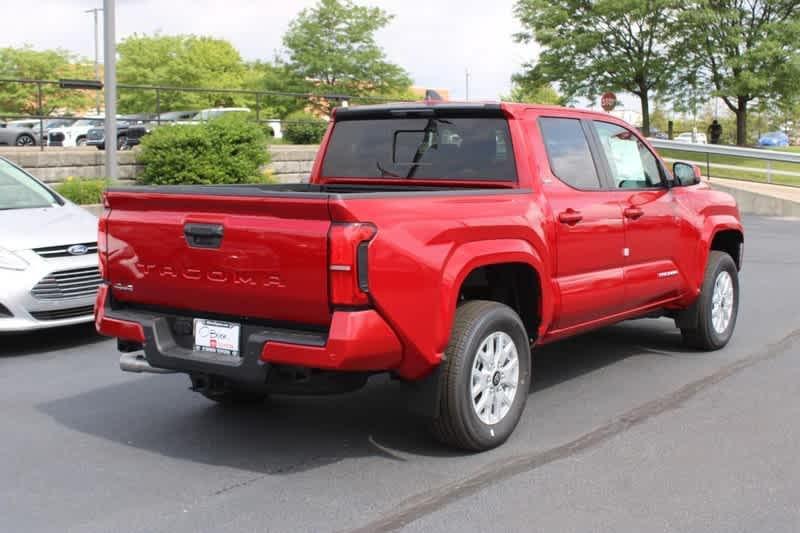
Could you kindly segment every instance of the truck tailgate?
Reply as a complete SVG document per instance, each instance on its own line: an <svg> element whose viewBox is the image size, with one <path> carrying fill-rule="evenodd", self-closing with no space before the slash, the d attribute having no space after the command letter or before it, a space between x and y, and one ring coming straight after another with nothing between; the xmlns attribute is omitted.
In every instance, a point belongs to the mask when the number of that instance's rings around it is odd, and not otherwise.
<svg viewBox="0 0 800 533"><path fill-rule="evenodd" d="M331 224L326 194L278 194L248 195L114 190L107 193L107 206L104 223L107 231L105 277L111 285L115 301L190 311L196 316L223 315L277 322L324 325L330 322L327 262L327 236Z"/></svg>

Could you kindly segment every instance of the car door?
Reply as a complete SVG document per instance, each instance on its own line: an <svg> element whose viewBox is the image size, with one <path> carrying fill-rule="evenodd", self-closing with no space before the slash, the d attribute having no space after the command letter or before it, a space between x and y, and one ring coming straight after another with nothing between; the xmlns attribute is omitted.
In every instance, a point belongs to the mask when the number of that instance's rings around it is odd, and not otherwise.
<svg viewBox="0 0 800 533"><path fill-rule="evenodd" d="M681 220L675 198L668 185L662 165L646 144L630 129L614 123L595 120L592 124L597 144L600 148L615 200L620 204L624 218L625 234L625 307L631 310L663 302L679 296L685 280L676 260L681 228Z"/></svg>
<svg viewBox="0 0 800 533"><path fill-rule="evenodd" d="M613 193L605 189L589 143L589 125L577 118L555 117L539 117L538 123L549 163L549 169L543 168L543 188L555 219L555 267L560 303L553 330L576 328L620 312L624 309L624 226L620 204Z"/></svg>

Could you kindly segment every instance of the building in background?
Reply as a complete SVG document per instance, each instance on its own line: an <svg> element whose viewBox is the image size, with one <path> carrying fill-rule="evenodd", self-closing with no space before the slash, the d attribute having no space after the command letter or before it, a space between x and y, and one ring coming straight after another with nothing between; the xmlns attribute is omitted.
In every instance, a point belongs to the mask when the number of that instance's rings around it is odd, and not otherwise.
<svg viewBox="0 0 800 533"><path fill-rule="evenodd" d="M421 87L411 86L410 91L413 95L421 100L425 99L426 93L428 90L432 90L439 94L444 101L450 100L450 90L441 88Z"/></svg>

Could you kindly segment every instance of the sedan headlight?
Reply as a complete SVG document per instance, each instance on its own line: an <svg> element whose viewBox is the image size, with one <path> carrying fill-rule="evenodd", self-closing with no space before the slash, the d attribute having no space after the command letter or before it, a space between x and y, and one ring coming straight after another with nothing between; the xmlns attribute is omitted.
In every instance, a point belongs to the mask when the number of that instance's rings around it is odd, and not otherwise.
<svg viewBox="0 0 800 533"><path fill-rule="evenodd" d="M15 270L19 271L24 270L28 267L28 263L22 258L10 251L0 247L0 269Z"/></svg>

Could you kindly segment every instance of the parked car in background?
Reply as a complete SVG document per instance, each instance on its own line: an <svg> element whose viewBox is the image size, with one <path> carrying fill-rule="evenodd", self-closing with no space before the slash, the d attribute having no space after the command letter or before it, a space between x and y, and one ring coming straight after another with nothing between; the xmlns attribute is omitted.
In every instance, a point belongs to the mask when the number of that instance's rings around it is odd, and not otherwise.
<svg viewBox="0 0 800 533"><path fill-rule="evenodd" d="M48 135L48 144L52 146L58 146L69 147L82 146L86 144L87 136L90 129L103 125L104 119L102 116L91 116L86 118L80 119L69 125L50 129Z"/></svg>
<svg viewBox="0 0 800 533"><path fill-rule="evenodd" d="M700 144L707 144L707 138L705 133L699 133L685 132L678 135L674 140L678 142L682 142Z"/></svg>
<svg viewBox="0 0 800 533"><path fill-rule="evenodd" d="M190 111L173 111L162 113L150 121L154 123L160 122L161 123L171 123L191 121L198 113L195 109Z"/></svg>
<svg viewBox="0 0 800 533"><path fill-rule="evenodd" d="M18 127L4 123L0 123L0 145L9 146L16 146L20 147L31 146L36 146L40 141L37 141L38 136L30 129L26 127Z"/></svg>
<svg viewBox="0 0 800 533"><path fill-rule="evenodd" d="M93 302L101 279L99 274L96 235L97 219L82 208L71 203L19 167L0 156L0 333L15 332L67 325L92 321Z"/></svg>
<svg viewBox="0 0 800 533"><path fill-rule="evenodd" d="M248 108L243 107L239 108L216 108L206 109L196 113L188 123L196 123L205 122L221 116L228 113L239 113L250 114L253 112ZM277 139L283 138L282 122L280 119L266 119L259 122L264 129L268 136ZM254 116L249 118L255 119Z"/></svg>
<svg viewBox="0 0 800 533"><path fill-rule="evenodd" d="M269 119L262 122L265 126L268 136L277 139L283 139L282 121L279 119Z"/></svg>
<svg viewBox="0 0 800 533"><path fill-rule="evenodd" d="M37 119L17 119L15 120L11 120L5 123L9 126L21 128L34 129L38 129L41 122Z"/></svg>
<svg viewBox="0 0 800 533"><path fill-rule="evenodd" d="M780 131L764 133L758 140L758 146L765 147L788 147L790 144L789 138L787 134Z"/></svg>
<svg viewBox="0 0 800 533"><path fill-rule="evenodd" d="M41 142L39 135L28 127L18 125L3 121L0 125L0 146L35 146Z"/></svg>
<svg viewBox="0 0 800 533"><path fill-rule="evenodd" d="M117 122L117 137L116 146L118 150L129 149L136 145L140 144L142 137L151 131L150 125L143 123L135 123L128 120ZM105 134L104 125L96 128L92 128L87 134L86 143L87 146L94 146L101 150L105 150Z"/></svg>
<svg viewBox="0 0 800 533"><path fill-rule="evenodd" d="M251 109L244 107L231 107L229 108L221 107L219 108L213 108L201 110L194 115L191 120L194 122L205 122L228 113L250 113Z"/></svg>
<svg viewBox="0 0 800 533"><path fill-rule="evenodd" d="M30 130L39 145L42 141L42 134L43 132L44 144L47 144L48 136L51 129L69 126L75 122L75 119L65 119L61 118L49 119L43 119L40 126L40 119L30 118L28 119L20 119L8 121L7 125L11 127L24 128Z"/></svg>

